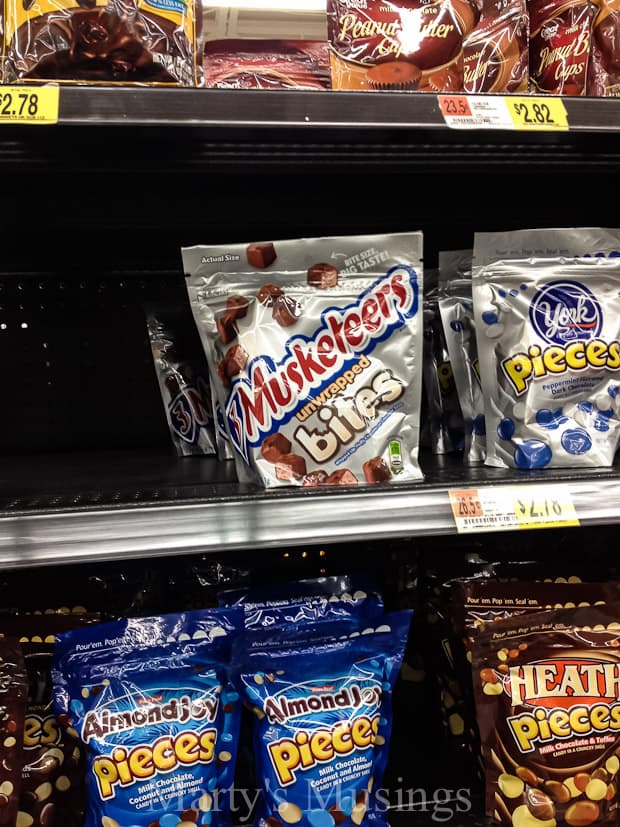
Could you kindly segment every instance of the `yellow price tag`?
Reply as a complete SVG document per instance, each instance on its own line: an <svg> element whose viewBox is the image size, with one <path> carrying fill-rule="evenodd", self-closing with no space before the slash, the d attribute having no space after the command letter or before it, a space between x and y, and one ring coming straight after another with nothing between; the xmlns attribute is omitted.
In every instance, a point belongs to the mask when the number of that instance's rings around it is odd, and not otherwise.
<svg viewBox="0 0 620 827"><path fill-rule="evenodd" d="M49 124L54 124L58 122L59 105L59 86L21 86L5 85L0 87L0 123Z"/></svg>
<svg viewBox="0 0 620 827"><path fill-rule="evenodd" d="M517 97L507 96L503 98L516 130L568 131L569 127L567 113L563 102L560 98L552 97Z"/></svg>
<svg viewBox="0 0 620 827"><path fill-rule="evenodd" d="M457 533L471 533L571 526L579 526L579 520L576 513L569 488L559 483L549 486L528 484L520 486L489 486L467 489L449 489L448 493Z"/></svg>
<svg viewBox="0 0 620 827"><path fill-rule="evenodd" d="M517 521L517 529L531 529L543 527L550 527L579 526L579 522L569 489L563 485L545 486L535 486L530 485L513 488L513 495L514 511Z"/></svg>

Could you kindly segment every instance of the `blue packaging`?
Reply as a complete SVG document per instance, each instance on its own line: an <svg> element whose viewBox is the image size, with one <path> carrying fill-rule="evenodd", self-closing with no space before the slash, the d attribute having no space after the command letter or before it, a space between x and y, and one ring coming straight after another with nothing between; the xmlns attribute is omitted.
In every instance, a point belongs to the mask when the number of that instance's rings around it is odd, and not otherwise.
<svg viewBox="0 0 620 827"><path fill-rule="evenodd" d="M242 588L220 592L218 598L220 606L242 605L245 613L245 628L268 628L285 624L304 623L323 620L333 620L350 616L372 618L382 616L384 609L383 599L369 577L342 575L307 579L286 583Z"/></svg>
<svg viewBox="0 0 620 827"><path fill-rule="evenodd" d="M411 611L385 615L370 627L349 619L294 629L285 627L265 633L251 631L236 642L233 653L233 680L244 701L255 713L255 757L258 777L263 780L262 800L257 823L261 827L277 823L310 827L347 827L351 825L386 825L387 799L380 787L387 760L392 720L392 692L400 668L412 615Z"/></svg>
<svg viewBox="0 0 620 827"><path fill-rule="evenodd" d="M225 827L230 823L228 791L233 782L239 730L240 698L229 683L228 668L232 643L243 623L243 612L238 608L197 611L145 618L134 618L73 630L58 636L53 671L56 714L68 721L83 742L86 753L87 810L84 827L146 827L158 822L160 827L173 827L187 821L214 827Z"/></svg>

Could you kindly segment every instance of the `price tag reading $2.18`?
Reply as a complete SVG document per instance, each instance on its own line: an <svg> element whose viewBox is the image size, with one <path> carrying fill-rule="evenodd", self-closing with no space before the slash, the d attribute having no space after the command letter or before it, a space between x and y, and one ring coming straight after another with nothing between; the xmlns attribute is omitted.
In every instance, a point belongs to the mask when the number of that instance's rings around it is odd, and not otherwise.
<svg viewBox="0 0 620 827"><path fill-rule="evenodd" d="M448 493L455 522L457 533L471 533L526 529L576 526L580 525L568 486L556 484L552 486L534 485L488 487L465 489L450 489Z"/></svg>

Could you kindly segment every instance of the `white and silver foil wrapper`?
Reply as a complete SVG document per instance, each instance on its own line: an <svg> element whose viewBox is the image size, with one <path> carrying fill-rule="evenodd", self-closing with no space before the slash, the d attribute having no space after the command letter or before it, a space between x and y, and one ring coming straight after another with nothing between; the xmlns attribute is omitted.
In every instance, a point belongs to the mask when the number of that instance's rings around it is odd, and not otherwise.
<svg viewBox="0 0 620 827"><path fill-rule="evenodd" d="M183 248L183 262L190 302L213 375L221 377L213 386L225 415L239 479L272 488L287 485L392 483L422 479L418 458L422 364L422 233L290 240L264 244L269 252L259 265L246 244ZM221 337L230 296L247 298L247 311L234 320L234 332ZM337 283L329 286L309 284L308 270L321 262L337 269ZM243 365L233 375L222 378L234 347ZM283 298L259 301L256 294L268 284L280 291ZM286 303L284 315L277 313L278 300Z"/></svg>
<svg viewBox="0 0 620 827"><path fill-rule="evenodd" d="M486 432L484 412L484 401L480 379L471 279L472 250L439 252L439 258L441 287L439 301L439 309L454 380L463 416L465 432L463 458L465 464L476 464L484 461L486 454Z"/></svg>
<svg viewBox="0 0 620 827"><path fill-rule="evenodd" d="M482 382L485 396L487 431L487 464L499 467L535 468L611 466L620 435L620 232L611 230L571 229L476 235L474 254L474 301Z"/></svg>

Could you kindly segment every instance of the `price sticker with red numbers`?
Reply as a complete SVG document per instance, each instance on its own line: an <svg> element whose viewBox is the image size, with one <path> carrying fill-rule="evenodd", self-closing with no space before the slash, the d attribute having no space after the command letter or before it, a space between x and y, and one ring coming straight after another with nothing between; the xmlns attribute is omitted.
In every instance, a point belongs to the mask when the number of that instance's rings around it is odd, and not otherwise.
<svg viewBox="0 0 620 827"><path fill-rule="evenodd" d="M14 86L0 86L0 123L53 124L58 122L59 102L59 86Z"/></svg>
<svg viewBox="0 0 620 827"><path fill-rule="evenodd" d="M556 131L565 131L569 128L566 110L561 99L552 97L533 97L474 95L438 95L437 100L442 115L447 126L457 129L486 129Z"/></svg>
<svg viewBox="0 0 620 827"><path fill-rule="evenodd" d="M504 486L461 489L450 489L448 493L457 531L459 533L489 532L493 531L576 526L580 525L569 488L558 483L552 486L536 485Z"/></svg>

